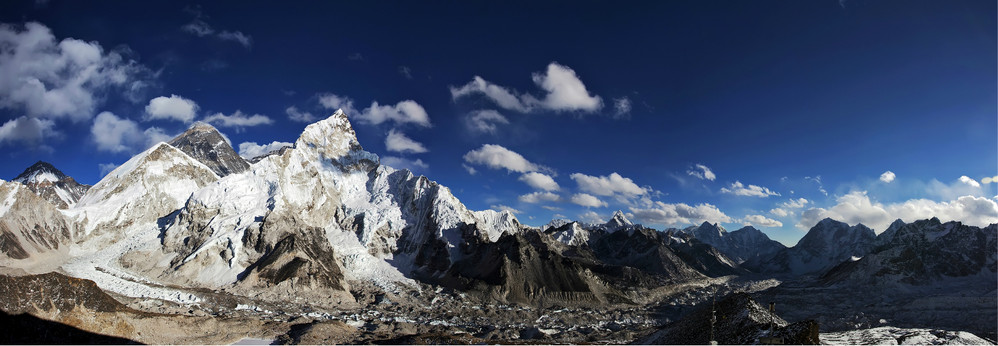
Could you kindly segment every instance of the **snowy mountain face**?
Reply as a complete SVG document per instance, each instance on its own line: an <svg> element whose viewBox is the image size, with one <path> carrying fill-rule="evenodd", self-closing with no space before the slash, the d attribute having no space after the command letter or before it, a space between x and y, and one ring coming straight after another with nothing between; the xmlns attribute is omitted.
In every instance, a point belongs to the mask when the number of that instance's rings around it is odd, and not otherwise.
<svg viewBox="0 0 998 346"><path fill-rule="evenodd" d="M998 224L993 224L983 228L965 225L958 222L942 223L936 218L905 224L892 225L889 232L882 233L877 240L879 245L861 259L845 263L828 272L822 279L828 283L855 284L903 284L924 286L940 280L953 280L959 278L979 278L984 287L996 287L994 279L998 269Z"/></svg>
<svg viewBox="0 0 998 346"><path fill-rule="evenodd" d="M25 259L44 253L63 249L74 240L73 228L65 219L61 213L52 205L33 193L29 188L20 183L12 182L7 182L0 180L0 259L6 258L18 260Z"/></svg>
<svg viewBox="0 0 998 346"><path fill-rule="evenodd" d="M770 256L753 258L743 264L748 269L760 272L779 273L789 273L794 275L813 274L821 274L839 264L853 258L861 258L873 249L876 237L874 231L861 224L852 227L845 223L826 218L817 224L793 247L778 251Z"/></svg>
<svg viewBox="0 0 998 346"><path fill-rule="evenodd" d="M153 224L181 207L193 192L217 180L218 176L208 167L168 144L161 142L132 158L116 168L90 189L73 208L65 211L66 215L72 219L86 236L97 235L108 235L116 239L121 232L135 225Z"/></svg>
<svg viewBox="0 0 998 346"><path fill-rule="evenodd" d="M12 180L25 185L33 192L58 208L63 209L73 206L91 186L78 183L73 178L66 175L47 162L38 161Z"/></svg>
<svg viewBox="0 0 998 346"><path fill-rule="evenodd" d="M625 216L622 211L618 210L613 215L610 220L603 224L601 228L608 232L615 232L621 230L626 230L633 229L636 225L630 222Z"/></svg>
<svg viewBox="0 0 998 346"><path fill-rule="evenodd" d="M266 157L251 166L249 171L228 176L194 193L164 228L163 255L172 259L168 268L161 268L158 276L208 287L218 287L235 283L248 287L277 286L327 288L333 291L345 291L349 280L361 280L389 286L409 282L409 277L432 278L451 273L450 267L465 257L464 247L496 241L503 235L519 233L522 227L512 214L492 211L472 212L457 200L447 188L411 172L380 165L378 157L360 146L345 114L338 112L333 116L308 126L292 148ZM274 254L282 242L295 245L286 248L287 254ZM293 273L286 276L262 275L267 270L277 273ZM264 260L275 256L288 260L274 262ZM336 262L324 263L327 258L335 258Z"/></svg>
<svg viewBox="0 0 998 346"><path fill-rule="evenodd" d="M201 122L197 122L185 132L171 140L168 144L178 149L207 166L220 177L243 172L249 169L249 164L235 152L231 145L213 126Z"/></svg>

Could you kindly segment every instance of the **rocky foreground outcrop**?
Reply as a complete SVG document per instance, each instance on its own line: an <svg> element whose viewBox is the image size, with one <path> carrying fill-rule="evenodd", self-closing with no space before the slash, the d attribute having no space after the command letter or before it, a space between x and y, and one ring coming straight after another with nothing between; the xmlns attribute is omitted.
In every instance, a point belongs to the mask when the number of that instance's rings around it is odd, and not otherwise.
<svg viewBox="0 0 998 346"><path fill-rule="evenodd" d="M755 344L768 343L791 344L819 344L819 330L817 322L811 320L789 323L759 304L746 293L734 293L712 304L703 304L684 318L668 325L647 337L637 340L636 344L707 344L714 340L720 344Z"/></svg>

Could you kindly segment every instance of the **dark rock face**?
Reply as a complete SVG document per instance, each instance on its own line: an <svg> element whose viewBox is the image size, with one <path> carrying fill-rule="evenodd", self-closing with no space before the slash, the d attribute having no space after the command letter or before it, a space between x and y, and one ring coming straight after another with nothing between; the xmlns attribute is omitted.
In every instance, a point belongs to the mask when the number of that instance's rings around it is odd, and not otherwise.
<svg viewBox="0 0 998 346"><path fill-rule="evenodd" d="M240 173L249 169L249 164L241 157L235 151L216 129L210 125L203 123L195 123L192 127L168 143L212 169L220 178L230 174Z"/></svg>
<svg viewBox="0 0 998 346"><path fill-rule="evenodd" d="M46 274L22 276L16 277L12 276L0 275L0 310L15 315L25 313L31 313L37 310L50 311L69 311L75 308L80 307L99 312L114 312L130 310L100 289L93 281L69 277L58 273L51 272Z"/></svg>
<svg viewBox="0 0 998 346"><path fill-rule="evenodd" d="M745 274L747 271L743 269L719 249L702 242L688 234L676 234L669 230L666 234L671 234L684 240L671 242L670 247L676 254L681 259L688 265L700 272L711 277Z"/></svg>
<svg viewBox="0 0 998 346"><path fill-rule="evenodd" d="M826 218L811 228L807 234L793 247L781 250L768 257L759 257L753 258L742 264L745 268L758 272L775 273L787 273L795 275L814 274L820 275L832 268L855 257L863 257L873 249L876 239L876 235L873 230L861 224L850 226L845 223Z"/></svg>
<svg viewBox="0 0 998 346"><path fill-rule="evenodd" d="M663 233L650 229L641 228L634 230L598 234L590 240L590 246L596 258L609 265L624 266L631 267L646 272L664 276L675 281L683 281L691 279L702 278L703 274L694 269L675 253L669 246L670 241Z"/></svg>
<svg viewBox="0 0 998 346"><path fill-rule="evenodd" d="M636 342L642 344L707 344L712 340L722 344L757 344L767 341L763 338L777 338L784 344L819 344L817 322L810 320L789 324L777 315L755 302L748 293L734 293L712 304L704 304L683 318ZM712 333L711 322L712 316L715 320Z"/></svg>
<svg viewBox="0 0 998 346"><path fill-rule="evenodd" d="M780 243L770 239L767 235L751 226L747 226L732 232L728 232L718 225L705 222L699 226L688 228L676 233L683 233L690 234L703 243L711 245L737 264L741 264L752 258L770 256L787 247Z"/></svg>
<svg viewBox="0 0 998 346"><path fill-rule="evenodd" d="M857 261L844 263L830 271L821 278L826 283L862 283L897 282L914 285L927 285L947 277L954 278L972 276L982 273L990 273L990 285L994 286L994 273L998 272L998 235L998 224L993 224L983 228L965 225L959 222L942 223L936 217L894 227L892 231L882 233L877 240L878 246L869 254Z"/></svg>
<svg viewBox="0 0 998 346"><path fill-rule="evenodd" d="M43 161L38 161L12 180L24 184L33 192L58 208L64 209L76 203L91 186L79 183L50 164Z"/></svg>

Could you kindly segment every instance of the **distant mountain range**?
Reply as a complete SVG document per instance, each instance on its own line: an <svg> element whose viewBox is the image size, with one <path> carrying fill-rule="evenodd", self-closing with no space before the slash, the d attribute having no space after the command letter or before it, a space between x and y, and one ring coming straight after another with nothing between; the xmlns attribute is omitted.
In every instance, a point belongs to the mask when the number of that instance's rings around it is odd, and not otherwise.
<svg viewBox="0 0 998 346"><path fill-rule="evenodd" d="M205 299L189 290L221 291L273 302L307 301L312 304L335 307L357 303L357 285L396 291L427 284L465 292L491 301L539 306L591 306L595 304L647 304L670 294L670 285L706 282L718 278L756 273L784 278L817 277L822 285L921 285L949 278L996 278L996 224L983 228L932 219L907 224L899 220L878 236L869 228L826 219L819 222L793 247L785 247L751 226L731 232L711 222L683 229L654 230L631 222L620 210L602 225L558 219L541 228L524 227L510 211L471 211L444 186L411 172L382 165L378 156L362 149L345 114L338 111L330 117L307 126L294 145L253 159L253 164L238 156L226 139L212 126L200 122L168 143L160 143L132 157L93 186L79 184L48 163L39 162L8 183L0 180L0 259L7 267L31 270L40 262L74 277L92 280L101 288L122 296L160 299L193 304ZM768 319L751 300L736 298L737 309L749 311L752 324ZM661 337L651 342L700 342L703 336L690 334L688 338ZM725 340L738 343L760 334L753 329ZM795 339L810 332L778 321Z"/></svg>

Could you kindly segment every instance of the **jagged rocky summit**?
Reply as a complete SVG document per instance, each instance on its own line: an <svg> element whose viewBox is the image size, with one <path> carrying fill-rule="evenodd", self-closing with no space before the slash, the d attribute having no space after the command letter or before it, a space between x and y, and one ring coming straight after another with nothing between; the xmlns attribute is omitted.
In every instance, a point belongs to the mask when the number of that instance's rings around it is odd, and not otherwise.
<svg viewBox="0 0 998 346"><path fill-rule="evenodd" d="M249 169L249 163L237 154L227 139L211 125L203 122L195 122L188 130L169 141L169 144L209 167L214 173L220 177L243 172Z"/></svg>
<svg viewBox="0 0 998 346"><path fill-rule="evenodd" d="M58 208L63 209L73 206L91 186L76 182L75 179L66 175L48 162L38 161L12 180L14 182L20 183L26 186L33 192Z"/></svg>
<svg viewBox="0 0 998 346"><path fill-rule="evenodd" d="M954 221L943 223L936 217L907 224L900 220L895 221L888 229L877 237L875 247L863 257L844 262L826 273L821 279L826 283L861 285L895 285L900 284L924 286L938 282L965 279L978 281L981 288L998 289L995 279L998 269L998 223L983 227L965 225Z"/></svg>

